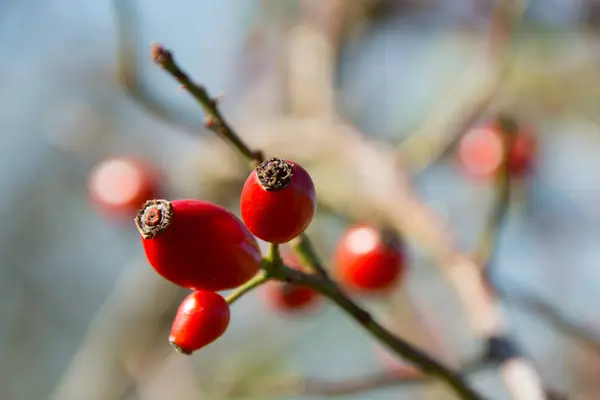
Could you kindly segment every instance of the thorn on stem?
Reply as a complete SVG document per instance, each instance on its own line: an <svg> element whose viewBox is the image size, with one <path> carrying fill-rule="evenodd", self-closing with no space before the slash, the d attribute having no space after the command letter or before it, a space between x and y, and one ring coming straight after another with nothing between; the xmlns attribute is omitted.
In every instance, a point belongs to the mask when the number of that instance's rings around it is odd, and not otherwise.
<svg viewBox="0 0 600 400"><path fill-rule="evenodd" d="M218 123L212 115L207 115L204 120L204 126L205 124L206 128L211 129L215 128L218 124Z"/></svg>

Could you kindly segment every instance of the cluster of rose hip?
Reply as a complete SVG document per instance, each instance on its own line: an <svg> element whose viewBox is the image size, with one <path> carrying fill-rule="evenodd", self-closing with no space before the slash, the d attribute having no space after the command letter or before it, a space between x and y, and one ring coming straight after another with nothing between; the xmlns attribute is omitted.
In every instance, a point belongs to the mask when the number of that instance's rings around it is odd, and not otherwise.
<svg viewBox="0 0 600 400"><path fill-rule="evenodd" d="M251 172L242 189L240 198L241 219L222 206L206 201L189 199L169 201L158 198L156 174L148 164L132 158L113 158L100 163L92 173L90 181L91 196L100 207L113 213L127 214L137 212L135 223L140 233L147 259L158 274L173 283L193 291L181 303L174 320L169 341L180 353L189 354L213 342L225 332L230 322L229 302L216 292L237 288L251 281L265 265L256 237L271 244L285 244L302 235L315 215L316 203L315 187L309 173L297 163L279 158L270 158L262 162ZM354 225L341 237L334 255L334 280L348 289L368 294L388 292L402 282L407 266L406 253L398 236L370 225ZM506 154L506 165L512 177L521 177L531 169L535 144L534 137L526 131L519 129L509 153L505 151L502 129L495 120L488 124L469 131L461 139L458 149L458 159L469 175L493 179L500 172ZM310 309L319 302L319 294L311 288L273 279L263 286L269 304L279 311L292 312ZM302 270L304 265L290 252L283 252L281 261L290 268Z"/></svg>

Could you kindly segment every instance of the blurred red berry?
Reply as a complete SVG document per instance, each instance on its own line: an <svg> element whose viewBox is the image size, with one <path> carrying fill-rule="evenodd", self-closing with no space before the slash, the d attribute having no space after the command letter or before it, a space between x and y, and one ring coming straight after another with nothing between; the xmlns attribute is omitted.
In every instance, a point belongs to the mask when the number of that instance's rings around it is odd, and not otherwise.
<svg viewBox="0 0 600 400"><path fill-rule="evenodd" d="M241 195L241 215L248 229L257 237L267 242L276 243L285 243L300 235L309 225L315 213L316 205L316 196L314 184L308 172L298 164L278 158L270 158L259 165L248 177L243 187Z"/></svg>
<svg viewBox="0 0 600 400"><path fill-rule="evenodd" d="M117 157L104 160L95 166L90 175L88 186L89 194L94 204L104 212L126 216L133 216L143 203L158 196L159 188L159 180L158 173L151 164L143 160L130 157Z"/></svg>
<svg viewBox="0 0 600 400"><path fill-rule="evenodd" d="M142 238L142 242L148 261L161 276L178 285L195 290L216 291L234 288L246 282L258 272L261 262L261 253L255 238L235 215L225 208L209 202L197 200L178 200L170 202L165 200L152 200L145 203L138 213L135 221Z"/></svg>
<svg viewBox="0 0 600 400"><path fill-rule="evenodd" d="M284 282L272 281L265 284L262 289L263 297L268 307L275 311L284 314L292 314L312 310L320 301L318 292L306 287L299 286ZM290 253L283 253L283 258L284 264L294 269L301 270L301 265L295 256Z"/></svg>
<svg viewBox="0 0 600 400"><path fill-rule="evenodd" d="M490 123L490 124L472 129L461 138L458 150L458 157L461 165L467 174L476 178L487 179L494 178L499 172L504 162L505 146L506 142L503 138L503 134L499 127L498 123ZM528 131L521 129L517 133L508 156L508 167L511 178L523 178L532 170L536 149L536 141L534 136Z"/></svg>
<svg viewBox="0 0 600 400"><path fill-rule="evenodd" d="M183 301L179 307L172 325L169 341L176 350L183 354L189 355L193 352L211 343L224 334L230 322L230 309L228 304L225 299L218 294L213 292L197 292L190 293Z"/></svg>
<svg viewBox="0 0 600 400"><path fill-rule="evenodd" d="M406 271L406 255L398 237L390 232L383 232L373 226L359 225L351 228L341 237L334 254L334 264L337 276L341 283L353 289L364 292L382 292L392 288L402 279Z"/></svg>

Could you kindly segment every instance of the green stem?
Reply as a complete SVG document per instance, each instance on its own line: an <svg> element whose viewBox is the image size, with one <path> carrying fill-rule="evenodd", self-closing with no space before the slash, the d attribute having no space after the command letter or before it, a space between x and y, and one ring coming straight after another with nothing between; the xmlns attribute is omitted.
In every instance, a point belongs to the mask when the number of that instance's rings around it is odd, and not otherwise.
<svg viewBox="0 0 600 400"><path fill-rule="evenodd" d="M269 253L266 259L271 265L269 267L273 268L282 265L283 263L280 251L279 246L278 244L270 243L269 246Z"/></svg>
<svg viewBox="0 0 600 400"><path fill-rule="evenodd" d="M227 304L232 304L244 295L265 283L271 279L269 275L266 271L262 270L250 280L243 285L237 288L226 297Z"/></svg>
<svg viewBox="0 0 600 400"><path fill-rule="evenodd" d="M297 238L291 241L290 244L294 249L301 260L302 264L310 268L320 275L324 277L328 277L327 269L325 269L315 251L311 241L307 235L303 233Z"/></svg>

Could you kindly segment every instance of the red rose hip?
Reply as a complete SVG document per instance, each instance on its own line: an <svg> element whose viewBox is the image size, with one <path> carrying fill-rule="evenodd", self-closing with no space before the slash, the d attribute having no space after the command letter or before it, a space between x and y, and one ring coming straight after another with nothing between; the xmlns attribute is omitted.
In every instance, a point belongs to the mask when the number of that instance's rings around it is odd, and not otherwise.
<svg viewBox="0 0 600 400"><path fill-rule="evenodd" d="M261 253L255 238L235 215L225 208L209 202L197 200L178 200L170 202L165 200L152 200L145 203L138 214L135 221L142 238L142 242L148 261L158 273L166 279L180 286L195 290L216 291L234 288L246 282L259 271L261 260Z"/></svg>
<svg viewBox="0 0 600 400"><path fill-rule="evenodd" d="M171 330L169 341L174 348L180 353L188 355L197 350L208 345L224 334L230 322L230 309L228 304L225 299L218 294L213 292L202 292L196 291L187 296L180 305L176 314Z"/></svg>
<svg viewBox="0 0 600 400"><path fill-rule="evenodd" d="M316 196L314 184L310 176L306 170L296 163L277 158L269 158L259 165L248 177L243 187L241 195L241 215L248 229L257 237L265 241L278 244L288 242L301 234L309 225L315 213L316 205Z"/></svg>
<svg viewBox="0 0 600 400"><path fill-rule="evenodd" d="M139 159L131 157L113 157L105 160L97 164L91 172L88 184L89 195L95 205L103 211L112 214L133 216L139 208L145 201L155 198L158 194L158 174L151 164Z"/></svg>
<svg viewBox="0 0 600 400"><path fill-rule="evenodd" d="M334 256L334 266L339 280L345 285L355 290L366 292L383 292L393 287L404 275L406 271L406 258L404 250L397 236L390 232L383 232L373 226L359 225L351 228L343 235L338 244Z"/></svg>
<svg viewBox="0 0 600 400"><path fill-rule="evenodd" d="M505 159L505 148L507 141L498 122L493 122L483 126L472 129L461 138L458 149L458 158L461 165L467 174L475 178L484 179L492 179L497 176L501 169ZM512 178L523 178L532 170L537 145L535 138L529 131L517 128L511 149L508 154L508 172Z"/></svg>

